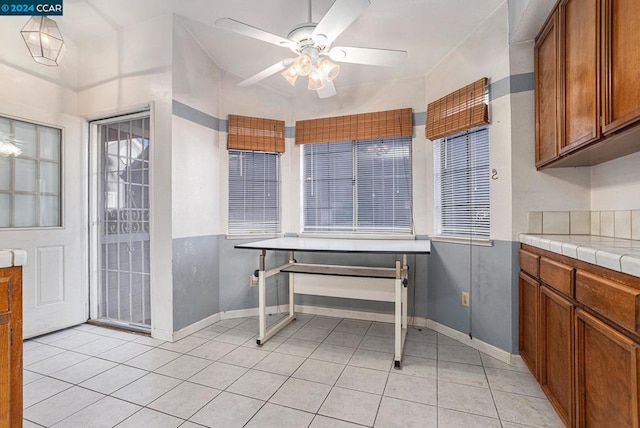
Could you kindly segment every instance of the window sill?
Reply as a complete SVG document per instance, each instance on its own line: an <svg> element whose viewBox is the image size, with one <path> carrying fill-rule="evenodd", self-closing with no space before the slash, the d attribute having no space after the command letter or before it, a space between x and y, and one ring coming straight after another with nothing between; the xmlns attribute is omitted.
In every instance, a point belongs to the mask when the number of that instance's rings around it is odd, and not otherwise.
<svg viewBox="0 0 640 428"><path fill-rule="evenodd" d="M378 234L368 233L359 234L347 233L329 233L307 232L302 232L297 236L310 238L337 239L367 239L374 240L372 239L383 240L387 239L390 240L399 240L403 239L408 240L415 240L415 236L412 234L386 234L382 233Z"/></svg>
<svg viewBox="0 0 640 428"><path fill-rule="evenodd" d="M489 239L464 237L450 236L435 235L430 237L431 242L437 242L450 243L472 245L489 247L493 246L493 240Z"/></svg>
<svg viewBox="0 0 640 428"><path fill-rule="evenodd" d="M283 236L282 234L266 233L250 233L246 234L226 234L226 240L236 240L257 239L265 239L278 238Z"/></svg>

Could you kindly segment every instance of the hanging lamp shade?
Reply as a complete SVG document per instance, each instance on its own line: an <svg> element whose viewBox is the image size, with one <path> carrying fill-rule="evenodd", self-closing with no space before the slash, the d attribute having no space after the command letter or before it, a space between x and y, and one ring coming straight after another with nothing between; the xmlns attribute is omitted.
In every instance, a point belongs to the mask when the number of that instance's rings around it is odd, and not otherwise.
<svg viewBox="0 0 640 428"><path fill-rule="evenodd" d="M34 60L39 63L49 66L58 66L66 51L66 47L62 36L56 22L52 19L45 16L32 16L20 32Z"/></svg>

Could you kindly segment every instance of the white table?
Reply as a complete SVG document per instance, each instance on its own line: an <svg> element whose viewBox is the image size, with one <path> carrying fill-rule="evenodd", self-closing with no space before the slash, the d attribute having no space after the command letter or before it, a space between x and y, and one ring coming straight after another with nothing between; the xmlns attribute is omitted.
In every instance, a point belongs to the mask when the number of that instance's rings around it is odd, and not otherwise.
<svg viewBox="0 0 640 428"><path fill-rule="evenodd" d="M259 300L259 334L257 345L263 344L295 318L295 294L304 294L391 302L395 303L395 352L394 359L396 369L400 366L407 329L407 297L408 275L407 254L429 254L431 249L430 240L396 240L332 239L285 237L238 245L234 248L243 249L261 250L258 274ZM306 252L376 254L393 254L402 255L402 262L397 260L394 267L372 267L298 263L294 258L295 251ZM266 329L266 279L281 272L289 274L289 316L270 328ZM267 250L278 251L290 251L289 262L277 267L267 270L265 266L265 258ZM342 284L337 285L320 277L321 275L349 277L348 285Z"/></svg>

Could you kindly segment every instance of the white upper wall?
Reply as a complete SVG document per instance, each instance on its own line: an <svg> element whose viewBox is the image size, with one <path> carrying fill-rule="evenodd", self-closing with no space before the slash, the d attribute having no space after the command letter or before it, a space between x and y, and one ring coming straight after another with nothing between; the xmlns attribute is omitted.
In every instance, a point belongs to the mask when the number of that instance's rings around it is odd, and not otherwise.
<svg viewBox="0 0 640 428"><path fill-rule="evenodd" d="M640 209L640 170L638 167L640 164L640 153L634 153L634 154L591 167L590 173L591 183L591 204L590 209L595 211L616 210L636 210Z"/></svg>
<svg viewBox="0 0 640 428"><path fill-rule="evenodd" d="M172 199L173 213L172 222L173 238L213 235L225 233L220 217L220 197L221 190L220 175L223 168L219 149L221 133L207 126L173 115L172 124ZM221 73L185 28L179 17L174 19L173 44L173 99L190 107L213 117L219 117Z"/></svg>
<svg viewBox="0 0 640 428"><path fill-rule="evenodd" d="M509 76L508 8L506 2L490 16L462 43L426 75L426 101L431 102L483 77L487 77L490 83L495 83ZM509 95L491 99L489 132L490 150L490 168L497 171L497 179L490 182L491 201L491 239L512 240L511 206L512 202L511 157L511 109ZM433 157L430 153L426 163L433 164ZM433 218L431 218L429 231L433 231ZM432 189L428 199L433 200Z"/></svg>

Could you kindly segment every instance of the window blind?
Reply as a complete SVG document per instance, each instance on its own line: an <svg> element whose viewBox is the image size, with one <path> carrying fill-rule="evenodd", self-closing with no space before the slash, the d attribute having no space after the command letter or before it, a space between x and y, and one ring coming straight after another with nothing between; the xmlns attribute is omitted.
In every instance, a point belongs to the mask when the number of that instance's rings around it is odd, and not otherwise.
<svg viewBox="0 0 640 428"><path fill-rule="evenodd" d="M230 150L229 155L229 211L228 234L267 233L280 233L280 154L274 153Z"/></svg>
<svg viewBox="0 0 640 428"><path fill-rule="evenodd" d="M228 135L227 148L230 150L245 150L283 153L285 149L284 137L285 133L284 128L285 128L284 121L234 115L229 115L228 120Z"/></svg>
<svg viewBox="0 0 640 428"><path fill-rule="evenodd" d="M413 131L412 112L411 108L400 109L342 116L296 121L296 144L322 143L358 140L378 139L392 137L411 137Z"/></svg>
<svg viewBox="0 0 640 428"><path fill-rule="evenodd" d="M434 146L434 158L436 231L438 235L480 238L490 238L490 200L489 147L488 128L484 127L453 136L436 140Z"/></svg>
<svg viewBox="0 0 640 428"><path fill-rule="evenodd" d="M426 121L425 134L427 138L432 140L449 135L453 135L466 130L486 124L488 124L488 101L487 78L482 78L475 82L453 92L433 102L428 104Z"/></svg>
<svg viewBox="0 0 640 428"><path fill-rule="evenodd" d="M310 144L303 146L304 202L303 231L348 232L381 232L412 233L411 147L411 137L376 139Z"/></svg>

